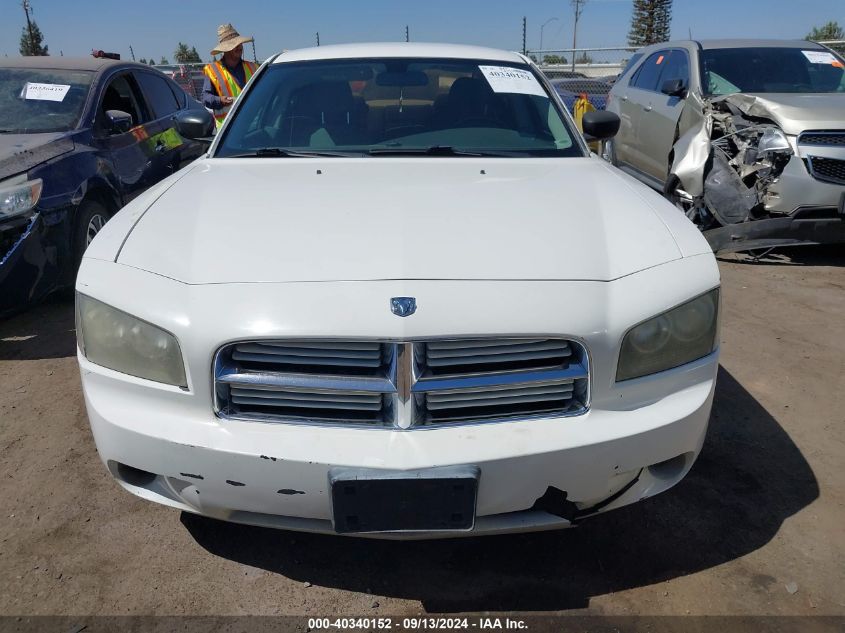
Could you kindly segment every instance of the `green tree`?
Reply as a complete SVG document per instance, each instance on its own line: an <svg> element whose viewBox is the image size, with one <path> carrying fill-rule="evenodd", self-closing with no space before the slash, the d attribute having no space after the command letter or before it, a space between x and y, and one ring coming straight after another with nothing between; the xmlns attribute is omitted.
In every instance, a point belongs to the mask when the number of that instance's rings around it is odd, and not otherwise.
<svg viewBox="0 0 845 633"><path fill-rule="evenodd" d="M845 40L845 30L835 21L831 21L820 27L815 27L806 35L805 39L812 41L820 41ZM845 54L845 44L830 44L829 47L840 53Z"/></svg>
<svg viewBox="0 0 845 633"><path fill-rule="evenodd" d="M634 47L640 47L670 40L672 0L634 0L633 5L631 28L628 35L628 45Z"/></svg>
<svg viewBox="0 0 845 633"><path fill-rule="evenodd" d="M589 64L593 63L593 58L584 52L579 56L575 58L575 63L580 64Z"/></svg>
<svg viewBox="0 0 845 633"><path fill-rule="evenodd" d="M177 48L174 53L174 59L175 63L201 63L202 61L195 47L189 49L187 45L179 41Z"/></svg>
<svg viewBox="0 0 845 633"><path fill-rule="evenodd" d="M153 66L155 65L155 62L154 58L151 57L148 61L148 65Z"/></svg>
<svg viewBox="0 0 845 633"><path fill-rule="evenodd" d="M159 63L162 65L168 65L169 63L169 62L166 57L162 56Z"/></svg>
<svg viewBox="0 0 845 633"><path fill-rule="evenodd" d="M20 41L20 54L23 56L45 56L49 55L47 45L43 45L43 35L35 21L31 20L29 26L23 26Z"/></svg>
<svg viewBox="0 0 845 633"><path fill-rule="evenodd" d="M546 55L543 59L543 63L549 65L567 64L567 59L563 56L553 54L551 55Z"/></svg>
<svg viewBox="0 0 845 633"><path fill-rule="evenodd" d="M147 64L147 62L146 58L140 58L139 63L142 64Z"/></svg>

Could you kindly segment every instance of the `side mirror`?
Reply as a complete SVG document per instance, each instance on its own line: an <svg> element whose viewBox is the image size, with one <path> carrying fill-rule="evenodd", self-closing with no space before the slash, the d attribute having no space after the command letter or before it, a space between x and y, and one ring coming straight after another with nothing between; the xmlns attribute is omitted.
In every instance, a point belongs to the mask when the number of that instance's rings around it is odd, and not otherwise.
<svg viewBox="0 0 845 633"><path fill-rule="evenodd" d="M663 82L661 89L662 93L668 96L682 98L686 96L687 89L685 83L682 79L673 79Z"/></svg>
<svg viewBox="0 0 845 633"><path fill-rule="evenodd" d="M175 125L178 132L182 137L195 140L204 140L211 136L214 130L215 124L212 114L204 109L194 109L192 110L182 111L177 114L175 121Z"/></svg>
<svg viewBox="0 0 845 633"><path fill-rule="evenodd" d="M105 113L108 125L108 130L109 134L122 134L127 132L133 128L133 118L131 114L120 110L107 110Z"/></svg>
<svg viewBox="0 0 845 633"><path fill-rule="evenodd" d="M582 120L582 131L587 140L604 140L609 139L615 136L619 129L621 121L618 115L612 112L606 111L592 111L584 114Z"/></svg>

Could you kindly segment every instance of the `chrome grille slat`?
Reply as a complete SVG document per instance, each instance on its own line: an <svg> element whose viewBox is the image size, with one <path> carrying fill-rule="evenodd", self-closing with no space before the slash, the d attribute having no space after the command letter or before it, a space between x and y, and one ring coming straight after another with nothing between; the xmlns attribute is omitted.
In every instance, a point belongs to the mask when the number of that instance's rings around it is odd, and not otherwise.
<svg viewBox="0 0 845 633"><path fill-rule="evenodd" d="M582 345L567 339L531 336L436 340L413 343L386 343L363 341L319 341L297 340L243 341L222 348L215 359L215 396L219 415L257 421L307 423L394 428L407 428L581 414L586 411L589 396L587 355Z"/></svg>

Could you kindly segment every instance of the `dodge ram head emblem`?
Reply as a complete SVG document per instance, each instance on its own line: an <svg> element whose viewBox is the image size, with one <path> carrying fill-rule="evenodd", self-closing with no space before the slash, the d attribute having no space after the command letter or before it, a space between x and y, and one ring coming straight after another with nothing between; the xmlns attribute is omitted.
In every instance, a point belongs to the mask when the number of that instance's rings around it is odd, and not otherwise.
<svg viewBox="0 0 845 633"><path fill-rule="evenodd" d="M406 317L415 313L417 305L415 297L393 297L391 300L391 309L394 314L401 317Z"/></svg>

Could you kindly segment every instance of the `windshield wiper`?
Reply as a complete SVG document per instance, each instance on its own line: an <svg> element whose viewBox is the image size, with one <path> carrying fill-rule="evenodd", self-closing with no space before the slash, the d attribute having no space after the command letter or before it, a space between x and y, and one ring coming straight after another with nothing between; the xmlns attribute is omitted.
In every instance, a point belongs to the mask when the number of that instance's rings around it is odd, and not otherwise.
<svg viewBox="0 0 845 633"><path fill-rule="evenodd" d="M504 157L517 155L516 153L508 152L477 150L466 150L458 149L452 146L444 145L437 145L426 147L380 147L369 149L369 155L417 155L440 156L451 156L474 157L495 156Z"/></svg>
<svg viewBox="0 0 845 633"><path fill-rule="evenodd" d="M302 151L268 147L242 153L225 156L221 157L229 158L256 157L345 157L353 154L347 152L322 150L312 151Z"/></svg>

